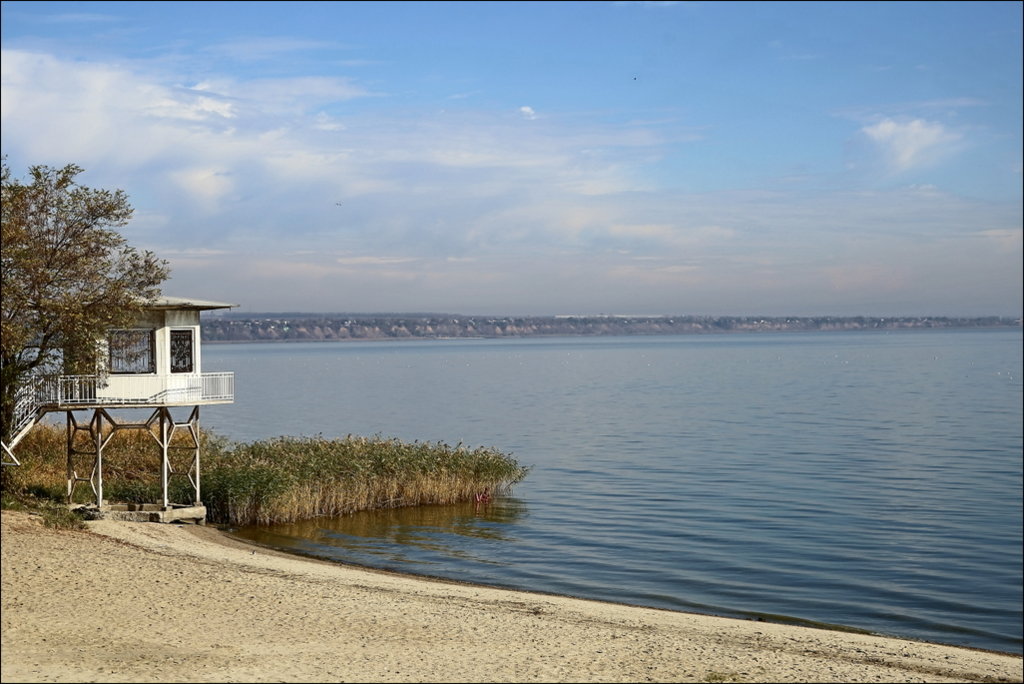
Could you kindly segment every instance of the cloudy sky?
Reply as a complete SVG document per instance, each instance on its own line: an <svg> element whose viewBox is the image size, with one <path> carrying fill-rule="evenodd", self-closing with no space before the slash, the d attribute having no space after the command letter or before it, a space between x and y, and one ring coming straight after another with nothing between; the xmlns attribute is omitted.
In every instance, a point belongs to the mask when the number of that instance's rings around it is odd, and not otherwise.
<svg viewBox="0 0 1024 684"><path fill-rule="evenodd" d="M167 294L237 302L243 311L436 312L479 314L611 313L741 315L1022 315L1022 3L1014 2L773 3L687 2L15 2L2 2L2 150L17 176L34 164L79 164L84 186L126 190L136 213L124 236L171 262Z"/></svg>

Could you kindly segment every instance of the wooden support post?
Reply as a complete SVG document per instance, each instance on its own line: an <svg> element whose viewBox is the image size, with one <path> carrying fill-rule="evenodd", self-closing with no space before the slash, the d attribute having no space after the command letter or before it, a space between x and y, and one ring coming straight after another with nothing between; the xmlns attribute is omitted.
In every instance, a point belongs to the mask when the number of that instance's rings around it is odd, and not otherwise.
<svg viewBox="0 0 1024 684"><path fill-rule="evenodd" d="M198 405L193 408L189 420L190 429L194 443L193 467L195 472L195 476L193 482L195 491L193 504L197 506L201 504L200 461L200 446L199 407Z"/></svg>
<svg viewBox="0 0 1024 684"><path fill-rule="evenodd" d="M103 505L103 479L102 468L103 466L102 455L103 448L105 444L102 433L103 419L103 414L101 409L95 409L93 417L90 423L90 436L92 437L95 448L95 460L93 474L93 486L97 499L97 508L100 509Z"/></svg>
<svg viewBox="0 0 1024 684"><path fill-rule="evenodd" d="M171 468L169 450L171 438L173 434L173 419L170 414L169 410L164 406L159 409L160 415L160 440L162 461L161 470L162 500L161 504L166 510L169 506L169 478Z"/></svg>
<svg viewBox="0 0 1024 684"><path fill-rule="evenodd" d="M66 440L67 462L67 502L69 505L73 503L73 498L74 488L77 477L73 462L74 444L75 424L73 412L69 410L66 413Z"/></svg>

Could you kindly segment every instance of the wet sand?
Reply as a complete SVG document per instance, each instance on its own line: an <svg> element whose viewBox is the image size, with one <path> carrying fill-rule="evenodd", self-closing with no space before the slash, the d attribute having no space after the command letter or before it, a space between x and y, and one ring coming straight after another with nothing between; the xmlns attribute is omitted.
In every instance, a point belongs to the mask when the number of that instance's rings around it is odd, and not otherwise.
<svg viewBox="0 0 1024 684"><path fill-rule="evenodd" d="M300 558L240 543L212 528L108 521L90 521L88 533L46 530L35 515L2 512L2 682L645 682L1022 682L1021 656L858 634L690 614L424 579Z"/></svg>

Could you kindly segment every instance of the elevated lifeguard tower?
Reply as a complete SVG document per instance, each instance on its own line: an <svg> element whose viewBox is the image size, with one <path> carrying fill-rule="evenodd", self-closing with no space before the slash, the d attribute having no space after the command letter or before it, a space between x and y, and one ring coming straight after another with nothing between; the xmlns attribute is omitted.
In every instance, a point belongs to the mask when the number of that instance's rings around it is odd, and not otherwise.
<svg viewBox="0 0 1024 684"><path fill-rule="evenodd" d="M79 482L89 482L94 494L99 516L157 522L189 521L204 524L207 512L201 501L200 478L199 406L234 402L234 376L232 372L202 373L200 313L205 310L233 308L235 304L164 296L149 304L131 328L110 330L106 339L107 357L96 375L49 375L36 377L18 396L11 442L2 445L5 465L20 465L12 450L31 428L48 413L64 411L67 415L67 497L70 505ZM103 498L103 451L115 432L127 429L143 429L153 436L161 451L162 501L150 504L108 504ZM173 472L171 451L185 450L189 465L186 474L194 492L191 502L173 503L169 500L169 478ZM138 423L119 422L109 413L113 409L153 409L148 420ZM176 422L171 408L189 412L186 420ZM91 411L88 421L79 421L75 412ZM187 436L173 442L178 431Z"/></svg>

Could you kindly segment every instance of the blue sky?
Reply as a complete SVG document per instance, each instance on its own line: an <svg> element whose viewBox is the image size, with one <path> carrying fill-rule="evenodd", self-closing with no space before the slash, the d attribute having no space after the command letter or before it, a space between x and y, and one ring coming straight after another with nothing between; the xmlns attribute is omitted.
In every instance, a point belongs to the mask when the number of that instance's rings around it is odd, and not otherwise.
<svg viewBox="0 0 1024 684"><path fill-rule="evenodd" d="M472 314L945 315L1022 315L1022 4L1017 2L767 3L745 2L452 2L31 2L2 2L2 149L13 172L23 176L31 164L82 165L85 186L125 189L136 211L125 237L171 262L167 294L237 302L243 311L446 312Z"/></svg>

